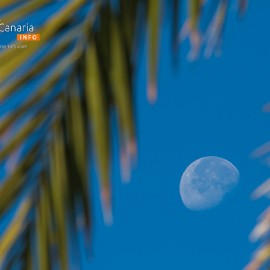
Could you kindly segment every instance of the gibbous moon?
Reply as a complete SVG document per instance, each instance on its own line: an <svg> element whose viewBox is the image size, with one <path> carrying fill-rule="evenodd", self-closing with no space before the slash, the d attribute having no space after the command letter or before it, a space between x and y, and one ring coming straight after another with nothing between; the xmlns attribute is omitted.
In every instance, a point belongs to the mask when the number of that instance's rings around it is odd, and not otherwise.
<svg viewBox="0 0 270 270"><path fill-rule="evenodd" d="M223 200L224 196L234 188L238 184L239 178L239 172L237 168L230 162L225 159L219 157L211 156L207 156L199 159L190 164L184 172L181 178L179 189L180 191L180 195L184 204L188 209L193 210L204 210L212 208L216 206Z"/></svg>

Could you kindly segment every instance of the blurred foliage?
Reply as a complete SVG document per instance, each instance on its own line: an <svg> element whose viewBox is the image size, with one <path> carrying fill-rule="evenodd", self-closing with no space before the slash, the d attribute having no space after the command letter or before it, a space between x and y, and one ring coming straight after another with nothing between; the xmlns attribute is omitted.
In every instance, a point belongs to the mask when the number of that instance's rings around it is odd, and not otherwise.
<svg viewBox="0 0 270 270"><path fill-rule="evenodd" d="M183 2L179 0L145 0L85 1L81 0L63 1L38 0L40 1L1 0L0 5L3 22L13 24L26 18L30 20L37 13L46 9L48 16L36 31L41 34L41 42L28 43L28 48L23 50L2 50L0 56L0 98L2 107L0 125L0 156L1 168L5 168L5 179L1 180L0 193L0 217L2 224L6 224L0 240L0 268L4 270L16 267L27 270L36 269L44 270L57 268L64 269L80 269L79 236L83 235L85 247L89 251L91 247L91 233L92 221L89 173L90 153L94 153L96 167L99 175L100 194L105 222L109 224L112 220L111 201L111 123L114 115L118 129L120 159L123 180L128 181L132 167L135 163L137 154L133 96L134 92L134 80L141 42L147 37L148 77L147 95L150 102L155 102L157 96L158 56L163 13L165 8L172 20L172 55L177 56L179 42L186 38L190 39L191 49L188 57L192 61L199 56L201 49L205 46L205 55L210 56L220 50L229 0L215 0L208 3L208 19L203 19L204 6L202 0L191 0ZM179 34L181 10L187 4L187 18ZM246 0L238 0L239 13L243 13L246 8ZM202 31L201 22L206 22L207 27Z"/></svg>
<svg viewBox="0 0 270 270"><path fill-rule="evenodd" d="M258 248L254 253L250 262L246 267L245 270L250 270L269 269L270 259L270 244L269 240L270 230L270 208L268 207L258 218L257 224L250 234L250 241L255 242L261 242L261 244ZM270 142L268 142L261 146L254 151L253 150L252 157L255 158L259 158L263 160L269 167L270 161L268 156L270 149ZM252 199L258 199L263 197L270 198L270 179L268 179L258 187L252 194ZM264 112L269 112L269 102L264 108Z"/></svg>

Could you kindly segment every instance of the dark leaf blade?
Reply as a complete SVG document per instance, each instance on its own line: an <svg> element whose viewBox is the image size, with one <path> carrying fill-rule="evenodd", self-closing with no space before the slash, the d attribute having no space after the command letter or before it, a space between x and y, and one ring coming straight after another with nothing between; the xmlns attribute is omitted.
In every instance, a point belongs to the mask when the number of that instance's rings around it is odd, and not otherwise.
<svg viewBox="0 0 270 270"><path fill-rule="evenodd" d="M120 27L117 18L113 17L111 23L111 61L114 68L110 70L110 76L112 88L112 92L115 109L117 113L120 130L119 131L122 160L122 171L124 181L130 179L130 168L129 159L136 159L136 143L134 122L132 102L131 79L128 72L128 60L125 55L124 50L124 46L123 41L121 38Z"/></svg>
<svg viewBox="0 0 270 270"><path fill-rule="evenodd" d="M56 238L60 261L61 269L65 270L69 270L68 263L68 250L67 245L68 241L68 237L66 224L67 220L66 210L67 190L67 172L65 156L64 148L63 144L64 140L61 127L61 122L57 121L53 127L53 139L50 146L50 179L51 179L49 188L52 195L52 204L54 211L54 216L56 231Z"/></svg>
<svg viewBox="0 0 270 270"><path fill-rule="evenodd" d="M158 63L159 41L160 35L161 15L162 1L149 0L148 7L148 43L148 96L148 100L153 104L157 99L157 77Z"/></svg>
<svg viewBox="0 0 270 270"><path fill-rule="evenodd" d="M86 100L91 128L93 143L95 150L98 169L100 177L101 198L103 206L104 219L108 223L112 222L111 209L110 163L110 155L109 132L109 113L108 102L106 99L106 95L104 91L104 86L102 82L99 59L98 58L97 49L94 40L91 40L87 48L86 59L85 82L85 90Z"/></svg>
<svg viewBox="0 0 270 270"><path fill-rule="evenodd" d="M79 86L79 81L76 79L72 79L70 89L70 93L66 110L67 114L66 118L68 151L68 156L70 175L69 180L71 187L70 194L73 198L73 204L76 204L76 200L80 200L82 202L83 212L84 216L77 215L75 212L76 219L79 223L74 226L84 228L87 236L85 240L90 244L91 216L89 187L88 152L87 130L86 129L88 125L83 109L84 106L82 98L82 92Z"/></svg>
<svg viewBox="0 0 270 270"><path fill-rule="evenodd" d="M26 223L26 218L29 213L32 204L31 202L31 198L27 197L26 197L20 205L20 206L15 215L11 223L4 233L1 239L0 240L0 266L1 266L5 258L5 257L13 245L16 241L20 234L24 231Z"/></svg>

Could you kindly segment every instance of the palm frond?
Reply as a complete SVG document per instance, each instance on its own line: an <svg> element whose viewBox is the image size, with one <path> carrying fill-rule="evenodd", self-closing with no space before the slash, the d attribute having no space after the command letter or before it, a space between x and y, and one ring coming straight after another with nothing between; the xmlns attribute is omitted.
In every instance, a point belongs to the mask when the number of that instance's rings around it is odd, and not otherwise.
<svg viewBox="0 0 270 270"><path fill-rule="evenodd" d="M253 230L250 235L250 241L255 242L261 242L261 245L256 251L253 255L250 263L246 266L245 270L257 270L264 269L264 266L269 264L270 260L270 244L269 240L270 230L270 208L268 207L261 215L258 219L257 224ZM252 199L258 199L262 197L270 198L270 179L268 179L258 187L252 194ZM251 157L257 158L261 158L265 159L269 153L269 141L267 143L254 150ZM266 159L266 164L269 165L269 160Z"/></svg>
<svg viewBox="0 0 270 270"><path fill-rule="evenodd" d="M89 177L90 152L94 151L96 167L99 173L100 191L105 221L109 224L112 220L111 201L111 161L110 130L112 114L116 115L119 137L120 159L123 180L129 180L132 167L136 161L137 147L133 105L134 83L139 44L142 39L142 33L147 32L148 54L148 100L153 103L157 97L158 60L163 11L165 5L173 16L173 49L177 51L178 30L180 1L132 0L119 0L117 7L111 5L110 1L101 0L89 1L78 0L68 1L8 1L1 1L2 20L7 24L36 18L38 12L49 14L35 30L41 35L41 41L27 44L28 48L24 50L4 50L0 52L0 99L1 103L0 140L0 155L1 167L7 170L0 187L0 219L7 218L7 212L14 213L0 240L0 269L11 269L17 262L21 263L23 269L53 269L57 266L64 270L69 268L71 261L68 252L78 253L79 245L76 240L82 231L85 236L85 247L90 247L92 222ZM201 0L189 0L188 21L181 32L181 36L189 36L193 47L192 58L197 58L202 41L200 30L201 15L203 6ZM211 45L211 51L219 45L228 5L228 0L220 0L209 24ZM244 12L246 0L240 0L239 4L240 10ZM73 246L67 245L72 240Z"/></svg>

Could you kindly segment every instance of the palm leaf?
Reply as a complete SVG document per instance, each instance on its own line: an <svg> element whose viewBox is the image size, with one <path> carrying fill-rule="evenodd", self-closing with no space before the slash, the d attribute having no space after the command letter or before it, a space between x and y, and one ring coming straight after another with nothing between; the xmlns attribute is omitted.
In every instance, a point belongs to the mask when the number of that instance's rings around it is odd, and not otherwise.
<svg viewBox="0 0 270 270"><path fill-rule="evenodd" d="M0 141L0 152L1 168L7 168L6 176L0 187L0 219L5 218L10 211L13 215L0 240L0 267L5 270L20 262L23 269L53 269L58 266L62 269L69 269L70 262L69 251L79 254L79 246L74 240L72 248L68 244L70 239L77 239L82 231L85 235L85 248L91 246L91 228L92 224L89 174L90 152L94 152L96 167L99 173L100 192L105 221L109 224L112 220L111 203L111 163L110 130L112 114L116 115L118 129L120 150L120 159L123 180L129 180L132 166L135 162L137 153L135 124L133 107L134 79L138 54L138 46L146 29L148 45L148 97L150 102L154 102L157 96L158 60L163 11L165 5L173 16L173 48L177 49L179 14L180 1L132 0L120 0L117 8L113 7L109 1L101 0L90 1L76 0L57 3L48 0L38 1L2 1L0 5L3 20L6 24L34 18L34 13L45 10L55 10L34 30L41 35L41 42L28 43L28 49L19 51L7 50L0 52L0 98L1 102ZM190 0L188 19L192 42L202 42L199 38L200 13L202 2L198 0ZM219 7L210 19L215 30L213 36L220 38L227 9L227 1L219 0ZM242 12L245 8L245 1L241 0L238 5Z"/></svg>

